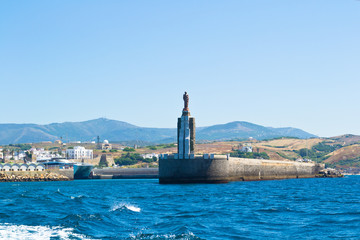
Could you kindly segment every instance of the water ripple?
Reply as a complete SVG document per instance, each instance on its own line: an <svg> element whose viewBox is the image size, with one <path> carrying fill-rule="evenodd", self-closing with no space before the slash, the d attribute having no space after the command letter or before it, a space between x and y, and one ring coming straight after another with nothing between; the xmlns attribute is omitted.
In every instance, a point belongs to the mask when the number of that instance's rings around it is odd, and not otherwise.
<svg viewBox="0 0 360 240"><path fill-rule="evenodd" d="M338 179L296 179L276 181L248 182L237 182L226 184L159 185L156 180L98 180L63 182L45 182L1 183L0 204L0 238L6 239L325 239L358 239L360 231L360 177L355 176Z"/></svg>

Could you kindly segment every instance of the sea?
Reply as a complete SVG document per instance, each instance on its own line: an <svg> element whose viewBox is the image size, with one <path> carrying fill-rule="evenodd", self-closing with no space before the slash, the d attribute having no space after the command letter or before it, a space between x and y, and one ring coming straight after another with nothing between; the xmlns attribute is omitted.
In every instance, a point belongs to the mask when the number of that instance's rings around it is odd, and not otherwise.
<svg viewBox="0 0 360 240"><path fill-rule="evenodd" d="M342 178L322 178L243 182L233 182L225 184L204 184L160 185L156 179L146 180L80 180L60 182L22 182L0 183L0 239L173 239L360 239L360 176L346 176Z"/></svg>

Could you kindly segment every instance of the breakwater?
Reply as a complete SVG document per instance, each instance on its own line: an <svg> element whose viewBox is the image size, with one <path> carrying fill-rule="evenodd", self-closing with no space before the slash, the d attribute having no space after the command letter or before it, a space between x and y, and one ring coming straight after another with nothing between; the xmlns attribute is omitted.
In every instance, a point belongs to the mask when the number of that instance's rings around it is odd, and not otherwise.
<svg viewBox="0 0 360 240"><path fill-rule="evenodd" d="M73 178L73 174L71 175L72 171L62 170L63 171L55 170L47 170L45 171L34 171L30 172L30 171L25 172L21 171L7 172L1 172L0 175L0 182L23 182L42 181L65 181L72 180Z"/></svg>
<svg viewBox="0 0 360 240"><path fill-rule="evenodd" d="M95 179L157 179L158 177L158 172L159 172L158 168L106 168L102 169L93 169L93 174L92 178Z"/></svg>
<svg viewBox="0 0 360 240"><path fill-rule="evenodd" d="M317 177L319 173L325 166L322 164L312 162L306 163L302 162L273 160L234 158L224 155L217 155L209 157L201 156L195 156L191 159L181 159L177 158L177 155L170 155L160 157L159 170L159 183L224 183L232 181L247 181L270 180L280 179L303 178L308 178Z"/></svg>

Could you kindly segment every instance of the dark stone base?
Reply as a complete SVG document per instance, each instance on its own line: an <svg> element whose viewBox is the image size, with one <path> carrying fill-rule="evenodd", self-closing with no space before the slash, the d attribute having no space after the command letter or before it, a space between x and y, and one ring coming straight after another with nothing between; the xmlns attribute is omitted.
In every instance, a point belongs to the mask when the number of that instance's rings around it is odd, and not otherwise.
<svg viewBox="0 0 360 240"><path fill-rule="evenodd" d="M230 181L223 179L216 180L202 179L165 179L159 178L159 183L162 184L192 184L196 183L211 184L216 184L229 183Z"/></svg>
<svg viewBox="0 0 360 240"><path fill-rule="evenodd" d="M159 164L159 184L178 184L201 183L225 183L233 181L251 181L274 180L301 178L313 178L324 168L324 164L310 163L301 163L293 161L268 160L256 159L228 158L225 156L217 156L213 159L207 159L197 156L193 159L175 159L170 156L166 159L160 159Z"/></svg>

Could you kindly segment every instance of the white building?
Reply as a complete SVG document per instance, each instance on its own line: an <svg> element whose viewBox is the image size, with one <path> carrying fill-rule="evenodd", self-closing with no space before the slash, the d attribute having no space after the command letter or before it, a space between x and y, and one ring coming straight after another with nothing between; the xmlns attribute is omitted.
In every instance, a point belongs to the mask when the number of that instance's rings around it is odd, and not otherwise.
<svg viewBox="0 0 360 240"><path fill-rule="evenodd" d="M150 154L141 154L141 157L143 157L143 159L151 158L155 157L158 158L159 157L158 154L152 153Z"/></svg>
<svg viewBox="0 0 360 240"><path fill-rule="evenodd" d="M253 152L253 150L251 144L245 144L241 147L240 151L245 152Z"/></svg>
<svg viewBox="0 0 360 240"><path fill-rule="evenodd" d="M66 150L66 154L67 158L72 159L93 159L93 150L85 149L84 147L80 146L76 146L72 149L68 149Z"/></svg>
<svg viewBox="0 0 360 240"><path fill-rule="evenodd" d="M35 149L37 148L33 148L29 150L36 158L36 160L50 160L50 159L55 157L59 157L61 156L57 153L54 153L50 151L46 150L44 150L44 148Z"/></svg>
<svg viewBox="0 0 360 240"><path fill-rule="evenodd" d="M22 165L16 164L12 164L8 163L2 164L0 162L0 171L43 171L45 170L45 166L42 164L36 164L32 163L28 165L29 164L20 164Z"/></svg>
<svg viewBox="0 0 360 240"><path fill-rule="evenodd" d="M26 155L25 151L21 151L17 152L17 151L14 153L14 157L13 155L14 160L23 160L26 156Z"/></svg>
<svg viewBox="0 0 360 240"><path fill-rule="evenodd" d="M103 144L102 145L102 150L111 150L112 149L112 145L110 144L108 140L104 140Z"/></svg>

